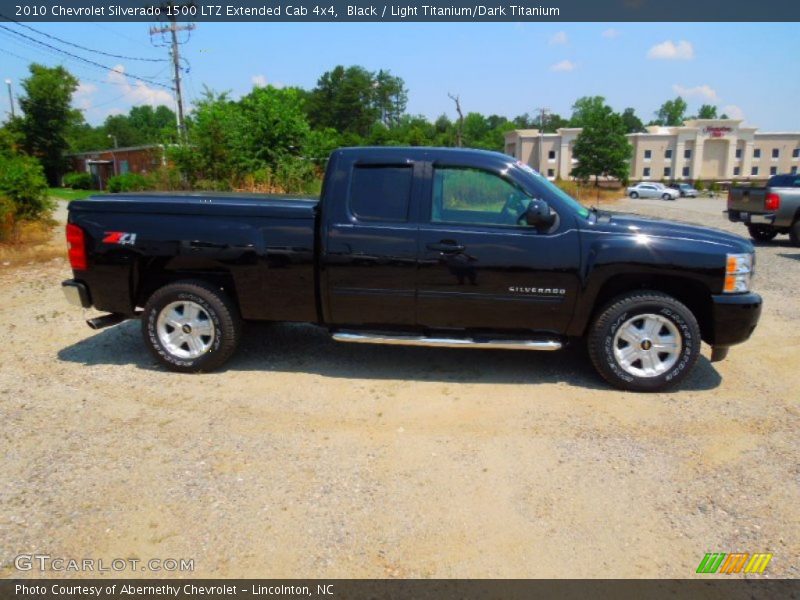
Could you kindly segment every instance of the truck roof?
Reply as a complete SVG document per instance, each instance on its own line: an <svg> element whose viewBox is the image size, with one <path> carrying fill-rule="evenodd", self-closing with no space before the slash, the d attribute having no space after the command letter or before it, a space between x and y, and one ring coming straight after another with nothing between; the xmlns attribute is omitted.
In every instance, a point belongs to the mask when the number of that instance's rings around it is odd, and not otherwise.
<svg viewBox="0 0 800 600"><path fill-rule="evenodd" d="M516 158L500 152L479 149L417 146L402 147L396 146L384 147L372 146L364 147L346 147L335 150L333 154L339 153L344 157L351 157L355 154L356 158L365 160L398 159L437 161L445 162L456 158L461 159L465 157L471 157L489 164L507 164L511 162L516 162Z"/></svg>

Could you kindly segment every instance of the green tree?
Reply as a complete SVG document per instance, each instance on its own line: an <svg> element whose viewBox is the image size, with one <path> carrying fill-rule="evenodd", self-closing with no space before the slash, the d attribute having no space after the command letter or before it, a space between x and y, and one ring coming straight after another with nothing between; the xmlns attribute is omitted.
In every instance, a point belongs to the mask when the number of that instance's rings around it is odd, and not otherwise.
<svg viewBox="0 0 800 600"><path fill-rule="evenodd" d="M623 123L625 127L626 133L637 133L644 132L645 130L643 123L635 113L634 109L629 107L624 110L621 116Z"/></svg>
<svg viewBox="0 0 800 600"><path fill-rule="evenodd" d="M585 96L576 100L572 107L572 115L569 123L570 127L584 127L593 114L605 106L605 99L601 96Z"/></svg>
<svg viewBox="0 0 800 600"><path fill-rule="evenodd" d="M380 114L381 120L388 128L398 124L406 109L408 96L403 79L393 75L387 70L379 70L374 76L373 88L374 90L374 103Z"/></svg>
<svg viewBox="0 0 800 600"><path fill-rule="evenodd" d="M656 124L667 126L678 126L683 124L687 108L687 103L679 96L672 100L665 101L656 113L657 119Z"/></svg>
<svg viewBox="0 0 800 600"><path fill-rule="evenodd" d="M78 80L61 66L49 67L34 63L29 66L30 76L22 81L23 94L18 98L23 115L15 123L22 137L22 148L29 154L35 157L41 162L46 176L51 185L57 185L64 165L63 153L69 148L66 136L73 114L71 106L72 96L78 85Z"/></svg>
<svg viewBox="0 0 800 600"><path fill-rule="evenodd" d="M311 124L316 127L330 127L344 133L351 133L363 137L368 136L373 124L380 118L380 109L375 106L374 98L373 75L363 67L353 66L346 68L340 65L322 75L319 79L316 86L311 92L308 104L308 114Z"/></svg>
<svg viewBox="0 0 800 600"><path fill-rule="evenodd" d="M582 116L582 130L574 143L573 154L578 162L571 172L572 176L585 181L594 176L596 186L600 176L611 176L623 181L627 180L629 169L629 160L632 152L632 148L626 137L626 130L622 117L605 104L593 103L592 107L587 107Z"/></svg>
<svg viewBox="0 0 800 600"><path fill-rule="evenodd" d="M717 107L712 105L707 104L703 104L699 109L698 113L697 118L702 119L717 119Z"/></svg>

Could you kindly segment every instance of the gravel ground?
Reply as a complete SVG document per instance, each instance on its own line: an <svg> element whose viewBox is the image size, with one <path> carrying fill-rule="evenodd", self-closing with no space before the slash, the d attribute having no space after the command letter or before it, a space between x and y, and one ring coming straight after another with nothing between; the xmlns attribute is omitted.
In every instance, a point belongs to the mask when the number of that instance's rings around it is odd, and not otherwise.
<svg viewBox="0 0 800 600"><path fill-rule="evenodd" d="M772 552L766 576L798 577L800 548L798 430L800 279L800 251L783 238L758 248L756 288L765 296L765 312L753 338L720 363L708 363L709 348L680 391L649 395L626 394L608 388L594 373L583 349L577 346L556 354L338 345L311 326L249 325L244 345L225 371L199 375L169 374L156 366L143 346L136 322L93 333L82 323L86 315L63 302L58 283L70 274L64 259L0 271L0 436L3 452L0 486L0 576L41 575L15 571L14 557L25 552L72 558L193 558L194 573L127 572L123 575L231 577L690 577L705 552ZM745 233L722 218L723 200L621 201L613 209L687 220Z"/></svg>

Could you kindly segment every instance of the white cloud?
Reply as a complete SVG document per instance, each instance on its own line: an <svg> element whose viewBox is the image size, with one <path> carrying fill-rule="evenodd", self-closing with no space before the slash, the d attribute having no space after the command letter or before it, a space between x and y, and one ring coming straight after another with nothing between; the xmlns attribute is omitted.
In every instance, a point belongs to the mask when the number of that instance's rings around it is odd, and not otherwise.
<svg viewBox="0 0 800 600"><path fill-rule="evenodd" d="M647 54L647 58L651 59L672 60L690 60L694 58L694 52L693 45L689 42L681 39L677 44L670 40L667 40L650 48Z"/></svg>
<svg viewBox="0 0 800 600"><path fill-rule="evenodd" d="M77 108L84 111L91 109L93 105L93 96L98 90L97 86L91 83L79 82L79 84L73 95L73 105Z"/></svg>
<svg viewBox="0 0 800 600"><path fill-rule="evenodd" d="M719 99L716 91L707 84L700 85L693 87L685 87L675 83L672 88L675 93L683 97L700 97L712 101L718 101Z"/></svg>
<svg viewBox="0 0 800 600"><path fill-rule="evenodd" d="M567 34L563 31L559 31L551 36L549 40L549 44L554 45L561 44L565 44L568 42L568 38Z"/></svg>
<svg viewBox="0 0 800 600"><path fill-rule="evenodd" d="M601 33L602 37L606 38L611 39L618 37L622 34L619 30L612 28L610 28L605 30Z"/></svg>
<svg viewBox="0 0 800 600"><path fill-rule="evenodd" d="M125 73L124 65L117 65L109 71L107 78L109 82L116 84L124 95L124 100L132 104L137 105L148 104L152 106L162 105L172 106L174 102L172 95L165 89L151 87L143 81L135 80L132 85Z"/></svg>
<svg viewBox="0 0 800 600"><path fill-rule="evenodd" d="M571 71L575 69L577 65L571 61L566 59L554 64L550 68L551 71L562 72L566 72Z"/></svg>
<svg viewBox="0 0 800 600"><path fill-rule="evenodd" d="M266 77L262 74L252 75L251 80L252 84L256 87L267 87L267 81Z"/></svg>
<svg viewBox="0 0 800 600"><path fill-rule="evenodd" d="M729 118L733 119L744 120L745 116L743 110L739 106L730 104L724 106L719 110L720 114L726 114Z"/></svg>

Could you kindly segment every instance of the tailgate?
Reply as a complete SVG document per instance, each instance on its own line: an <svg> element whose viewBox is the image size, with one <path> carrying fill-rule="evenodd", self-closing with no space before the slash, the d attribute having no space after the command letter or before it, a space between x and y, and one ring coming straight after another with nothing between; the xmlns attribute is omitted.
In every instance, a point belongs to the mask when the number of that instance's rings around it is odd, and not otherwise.
<svg viewBox="0 0 800 600"><path fill-rule="evenodd" d="M737 188L733 188L729 191L727 207L729 211L756 213L765 213L764 204L766 192L766 188L762 187L758 188L742 187Z"/></svg>

